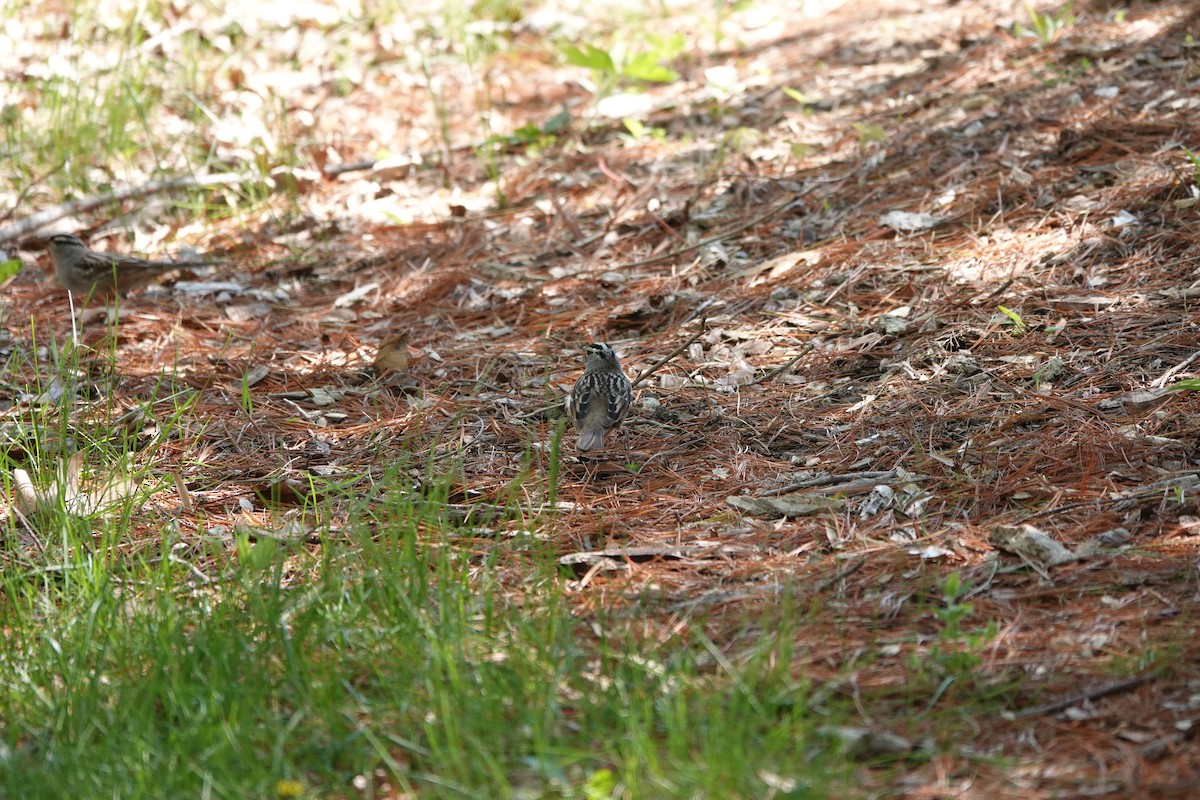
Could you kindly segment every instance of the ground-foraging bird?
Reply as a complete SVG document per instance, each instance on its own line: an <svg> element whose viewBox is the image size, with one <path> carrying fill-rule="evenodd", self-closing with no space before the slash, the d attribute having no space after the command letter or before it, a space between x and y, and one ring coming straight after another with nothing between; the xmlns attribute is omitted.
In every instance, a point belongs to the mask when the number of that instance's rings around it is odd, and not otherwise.
<svg viewBox="0 0 1200 800"><path fill-rule="evenodd" d="M149 283L166 271L189 267L210 265L218 262L207 261L191 262L159 262L128 256L91 250L77 237L67 234L57 234L49 238L49 249L56 266L57 279L72 293L83 296L106 297L116 292L127 292Z"/></svg>
<svg viewBox="0 0 1200 800"><path fill-rule="evenodd" d="M632 385L622 370L616 352L607 343L597 342L586 347L586 370L573 387L566 401L567 414L579 431L577 451L584 452L603 448L606 433L620 426L632 403Z"/></svg>

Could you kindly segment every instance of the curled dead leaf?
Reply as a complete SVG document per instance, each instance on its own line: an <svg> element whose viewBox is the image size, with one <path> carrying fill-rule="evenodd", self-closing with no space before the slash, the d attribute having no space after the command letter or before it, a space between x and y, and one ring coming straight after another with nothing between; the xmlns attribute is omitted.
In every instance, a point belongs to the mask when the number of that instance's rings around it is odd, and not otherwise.
<svg viewBox="0 0 1200 800"><path fill-rule="evenodd" d="M16 468L13 473L16 494L13 500L13 507L18 513L27 518L31 516L40 508L47 504L46 493L40 492L34 485L26 470Z"/></svg>
<svg viewBox="0 0 1200 800"><path fill-rule="evenodd" d="M379 372L394 371L401 374L408 374L408 357L407 344L408 334L406 330L387 339L379 347L373 365Z"/></svg>
<svg viewBox="0 0 1200 800"><path fill-rule="evenodd" d="M16 492L13 502L13 508L26 519L58 506L60 502L68 513L79 516L86 516L103 511L133 496L140 488L140 480L121 475L109 475L93 491L82 491L82 479L84 452L80 450L60 465L54 484L45 489L38 489L26 471L16 468L13 473Z"/></svg>

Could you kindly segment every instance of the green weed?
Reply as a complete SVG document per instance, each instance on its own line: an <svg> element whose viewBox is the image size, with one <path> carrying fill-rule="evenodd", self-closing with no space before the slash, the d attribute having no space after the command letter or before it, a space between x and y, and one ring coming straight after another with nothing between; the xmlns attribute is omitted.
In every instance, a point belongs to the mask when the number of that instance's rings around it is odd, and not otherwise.
<svg viewBox="0 0 1200 800"><path fill-rule="evenodd" d="M646 44L643 48L628 51L618 48L608 50L591 43L561 45L560 51L568 64L586 68L591 72L595 87L593 91L594 101L608 96L619 87L632 84L647 83L670 83L679 79L679 74L666 65L686 49L686 41L680 33L663 36L646 33L643 38Z"/></svg>
<svg viewBox="0 0 1200 800"><path fill-rule="evenodd" d="M1021 335L1027 331L1027 327L1022 317L1014 310L1000 304L997 308L1004 317L1011 323L1014 334Z"/></svg>
<svg viewBox="0 0 1200 800"><path fill-rule="evenodd" d="M1020 37L1036 37L1044 46L1051 43L1059 31L1074 24L1076 20L1073 11L1073 3L1068 3L1056 12L1040 12L1030 3L1026 3L1025 7L1029 18L1029 29L1018 23L1014 23L1013 30L1014 35Z"/></svg>

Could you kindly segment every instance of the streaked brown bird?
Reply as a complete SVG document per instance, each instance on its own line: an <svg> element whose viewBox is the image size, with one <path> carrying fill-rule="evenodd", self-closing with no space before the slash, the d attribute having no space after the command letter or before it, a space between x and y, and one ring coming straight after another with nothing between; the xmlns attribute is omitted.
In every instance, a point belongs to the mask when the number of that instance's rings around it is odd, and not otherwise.
<svg viewBox="0 0 1200 800"><path fill-rule="evenodd" d="M49 249L56 266L57 279L73 294L103 298L118 292L124 293L152 282L165 272L175 269L209 265L220 262L209 261L189 262L158 262L112 253L104 253L90 249L77 237L67 234L57 234L49 238Z"/></svg>
<svg viewBox="0 0 1200 800"><path fill-rule="evenodd" d="M566 407L569 418L579 431L577 449L580 453L603 448L606 434L620 426L632 405L632 385L623 372L616 354L612 347L604 342L590 344L586 349L586 371L575 384L567 398Z"/></svg>

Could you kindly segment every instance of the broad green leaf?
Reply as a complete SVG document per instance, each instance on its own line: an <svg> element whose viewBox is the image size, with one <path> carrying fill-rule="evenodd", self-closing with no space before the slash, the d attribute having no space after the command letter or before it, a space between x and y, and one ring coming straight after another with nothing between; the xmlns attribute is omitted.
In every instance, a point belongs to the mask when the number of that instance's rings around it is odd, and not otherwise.
<svg viewBox="0 0 1200 800"><path fill-rule="evenodd" d="M562 132L570 123L570 113L565 109L548 119L543 126L542 130L548 134L556 134Z"/></svg>
<svg viewBox="0 0 1200 800"><path fill-rule="evenodd" d="M658 63L658 57L652 53L639 53L630 60L624 67L622 71L625 76L643 81L668 83L676 80L680 77L676 72Z"/></svg>
<svg viewBox="0 0 1200 800"><path fill-rule="evenodd" d="M615 73L616 71L614 63L609 53L590 44L585 44L586 51L573 46L564 47L562 51L568 63L573 65L608 73Z"/></svg>
<svg viewBox="0 0 1200 800"><path fill-rule="evenodd" d="M661 37L649 32L646 39L652 44L652 51L660 61L668 61L679 55L685 48L686 42L682 34L676 33L668 37Z"/></svg>

